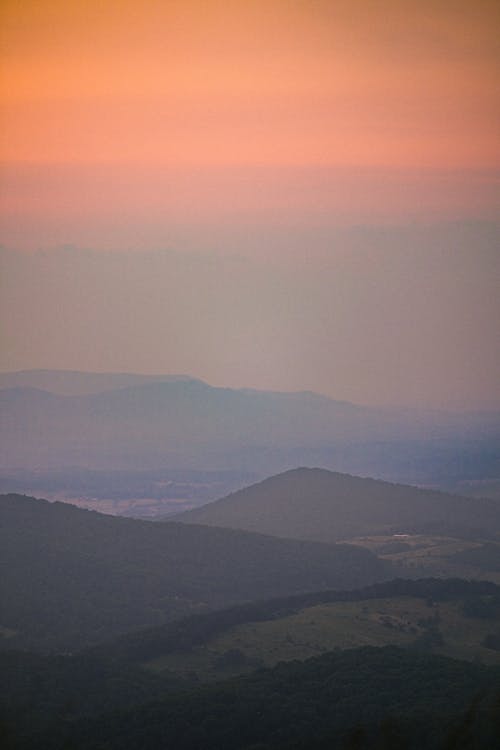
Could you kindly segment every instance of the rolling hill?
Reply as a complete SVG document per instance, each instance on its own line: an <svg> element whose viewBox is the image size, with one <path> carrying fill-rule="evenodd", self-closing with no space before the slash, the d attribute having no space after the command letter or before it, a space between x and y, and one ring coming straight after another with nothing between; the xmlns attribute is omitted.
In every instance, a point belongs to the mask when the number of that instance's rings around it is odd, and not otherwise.
<svg viewBox="0 0 500 750"><path fill-rule="evenodd" d="M356 477L320 469L298 468L270 478L234 493L222 499L179 515L174 518L184 523L193 523L238 529L290 538L329 542L333 542L365 535L439 533L446 536L485 537L496 538L500 533L500 503L487 499L471 499L409 486L392 484L378 480Z"/></svg>
<svg viewBox="0 0 500 750"><path fill-rule="evenodd" d="M394 576L394 568L368 551L346 545L335 546L276 538L244 532L173 523L161 524L109 516L63 504L16 495L0 495L0 561L3 573L0 588L2 604L1 627L3 648L25 647L64 651L99 642L117 634L162 623L190 613L281 594L328 588L350 588Z"/></svg>
<svg viewBox="0 0 500 750"><path fill-rule="evenodd" d="M79 653L121 664L143 666L157 675L167 673L175 679L208 681L227 678L265 666L272 666L280 661L302 660L319 653L368 645L375 646L396 645L436 652L459 659L500 665L500 644L493 642L489 646L485 639L497 633L500 622L500 587L490 582L432 578L414 580L398 578L359 589L344 591L318 591L237 605L224 609L191 615L160 626L122 635Z"/></svg>
<svg viewBox="0 0 500 750"><path fill-rule="evenodd" d="M46 655L19 651L0 652L3 687L0 691L0 728L7 748L58 747L59 737L63 747L93 746L107 732L106 744L139 747L150 741L162 747L158 732L168 736L174 747L203 748L252 747L259 734L254 727L247 738L235 736L233 729L246 727L244 711L234 726L226 716L219 722L220 734L210 735L215 727L208 717L212 711L234 711L232 695L251 703L259 696L260 706L254 706L257 724L270 701L279 717L275 727L282 732L296 717L283 718L282 709L288 704L291 712L303 712L298 729L307 750L317 733L317 723L338 715L331 730L358 726L359 715L367 723L364 744L355 747L369 747L370 732L379 733L396 706L400 715L402 691L408 701L405 714L419 704L420 728L418 719L401 747L428 747L444 728L443 717L473 708L476 734L487 716L477 716L478 703L488 695L489 721L494 715L494 689L500 687L500 639L493 637L500 617L500 587L484 582L430 579L414 581L396 580L353 591L322 591L236 606L189 617L156 628L123 635L111 641L71 654ZM308 682L329 695L327 703L337 706L327 719L311 713L311 699L317 707L319 698L309 694ZM422 731L421 713L424 709L437 720L424 739L412 731ZM176 722L172 714L164 726L161 714L182 713L185 703L191 706L185 721ZM282 748L283 737L271 739L271 734L265 736L265 748ZM131 714L135 716L124 737L121 726ZM440 694L436 707L435 685L426 685L428 679L438 683ZM465 704L455 702L466 684ZM336 747L332 737L318 748ZM463 717L447 728L462 729ZM219 684L196 691L200 684L214 682ZM150 739L150 719L153 715L156 727ZM387 747L380 735L375 748ZM439 750L456 746L438 742ZM269 729L273 711L267 715L266 724ZM489 670L479 662L498 667ZM353 747L341 741L342 750ZM469 660L455 661L442 655Z"/></svg>
<svg viewBox="0 0 500 750"><path fill-rule="evenodd" d="M204 682L225 679L284 661L301 660L330 651L366 646L382 647L392 645L436 653L459 659L500 666L500 587L490 583L465 581L458 579L428 579L410 580L398 579L359 590L346 592L320 592L238 606L225 610L195 616L151 630L123 636L105 646L94 649L93 653L119 661L123 659L145 666L156 674L164 673L184 680L195 679Z"/></svg>
<svg viewBox="0 0 500 750"><path fill-rule="evenodd" d="M15 705L6 718L5 724L11 738L7 750L65 750L70 747L76 750L125 750L171 748L182 750L358 750L449 750L454 747L469 750L496 748L499 740L498 703L500 696L500 671L496 668L461 662L439 656L391 647L375 648L367 647L317 656L302 662L289 662L242 677L190 691L182 691L122 709L82 717L59 702L48 702L48 714L42 727L26 723L27 704Z"/></svg>

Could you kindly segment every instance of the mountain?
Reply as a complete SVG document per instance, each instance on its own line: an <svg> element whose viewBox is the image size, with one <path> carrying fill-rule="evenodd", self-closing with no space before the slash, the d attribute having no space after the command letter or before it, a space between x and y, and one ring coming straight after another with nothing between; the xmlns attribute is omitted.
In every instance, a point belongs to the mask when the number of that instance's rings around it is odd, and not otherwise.
<svg viewBox="0 0 500 750"><path fill-rule="evenodd" d="M130 386L158 382L192 381L194 379L186 375L149 375L133 373L99 373L62 370L25 370L0 373L0 389L13 388L33 388L46 391L60 395L81 395L94 394Z"/></svg>
<svg viewBox="0 0 500 750"><path fill-rule="evenodd" d="M309 392L287 393L216 388L201 381L179 377L123 385L127 378L142 378L147 376L34 373L3 380L16 386L0 388L0 469L53 469L67 467L139 470L178 469L250 471L263 476L298 465L313 464L373 476L420 476L444 470L456 478L494 477L498 469L498 454L495 449L499 415L438 413L399 409L378 409L337 401ZM45 384L53 390L36 387Z"/></svg>
<svg viewBox="0 0 500 750"><path fill-rule="evenodd" d="M62 503L54 503L22 496L0 495L0 545L2 618L0 623L3 647L26 647L66 651L101 641L119 633L160 624L188 613L281 594L328 588L350 588L394 576L393 567L368 551L345 545L333 546L300 541L277 539L245 532L172 523L162 524L108 516Z"/></svg>
<svg viewBox="0 0 500 750"><path fill-rule="evenodd" d="M365 478L361 478L320 469L298 468L267 479L212 503L176 516L177 521L238 529L290 538L330 542L367 535L403 533L408 534L434 533L449 536L479 536L495 537L500 534L500 502L487 499L473 499Z"/></svg>

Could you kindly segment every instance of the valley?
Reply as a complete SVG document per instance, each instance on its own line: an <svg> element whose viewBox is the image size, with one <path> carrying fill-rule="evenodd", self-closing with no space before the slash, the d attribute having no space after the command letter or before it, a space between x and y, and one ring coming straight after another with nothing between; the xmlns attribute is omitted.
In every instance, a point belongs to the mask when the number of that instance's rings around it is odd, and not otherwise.
<svg viewBox="0 0 500 750"><path fill-rule="evenodd" d="M498 588L490 594L467 599L458 597L439 601L411 596L395 596L363 599L361 593L356 601L341 601L316 604L282 616L277 615L266 621L247 622L228 629L189 650L177 651L145 661L143 665L156 672L167 671L185 679L196 679L202 682L219 680L251 672L258 668L272 667L281 662L302 660L324 653L368 646L381 647L391 645L444 655L452 658L500 666L500 651L487 646L492 635L500 638L500 594ZM489 616L481 616L481 603L490 606Z"/></svg>
<svg viewBox="0 0 500 750"><path fill-rule="evenodd" d="M429 414L407 434L406 414L378 413L311 395L217 389L185 376L149 378L41 372L0 380L7 425L7 450L24 456L25 467L0 469L0 542L1 583L0 666L7 685L0 693L0 729L10 750L156 749L165 739L186 750L325 750L378 749L392 747L447 749L466 720L485 747L497 736L496 705L500 695L500 507L494 495L495 481L469 480L490 488L492 497L463 495L381 479L395 477L413 450L433 455L446 444L440 480L421 463L417 473L422 483L458 487L465 470L456 471L456 450L485 455L495 442L492 420L467 419L475 449L454 442L452 434L464 420L433 422L438 441L415 442L418 431L429 429ZM305 452L300 439L278 450L271 444L299 425L327 436L339 429L348 442L323 444ZM286 468L294 456L308 455L332 465L376 467L377 480L322 468ZM25 440L21 427L31 408L39 433ZM241 447L233 442L243 420L251 438ZM490 465L473 460L468 475L476 477ZM366 429L375 443L356 442L357 431ZM68 465L74 452L86 457L81 466ZM266 477L271 465L287 470ZM49 431L51 439L43 446L38 436ZM168 447L152 450L152 441ZM399 719L390 718L396 705Z"/></svg>

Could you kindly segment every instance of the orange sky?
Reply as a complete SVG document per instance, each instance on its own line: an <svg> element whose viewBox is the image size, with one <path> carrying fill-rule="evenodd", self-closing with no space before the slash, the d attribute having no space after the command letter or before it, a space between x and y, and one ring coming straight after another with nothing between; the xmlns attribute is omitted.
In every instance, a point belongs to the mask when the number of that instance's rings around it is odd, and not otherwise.
<svg viewBox="0 0 500 750"><path fill-rule="evenodd" d="M5 247L2 274L4 368L53 367L190 372L213 382L278 388L310 388L361 402L498 404L496 366L498 305L494 285L498 217L500 6L497 0L32 0L3 0L0 6L2 56L0 146L1 175L0 244ZM341 265L361 253L355 274ZM168 249L167 260L147 252ZM312 274L308 292L303 285L305 272ZM180 256L186 268L176 277Z"/></svg>
<svg viewBox="0 0 500 750"><path fill-rule="evenodd" d="M156 245L168 239L168 226L191 221L288 221L316 222L328 213L333 223L464 217L492 218L497 205L495 170L499 165L498 18L495 1L455 2L432 0L243 0L237 1L137 0L5 0L2 4L2 58L0 156L2 163L2 240L10 246L30 247L68 242L113 245L113 230L126 215L134 242L144 231ZM124 244L118 231L114 245Z"/></svg>
<svg viewBox="0 0 500 750"><path fill-rule="evenodd" d="M8 162L115 162L185 164L299 164L482 168L498 164L498 15L493 2L371 0L289 1L271 0L220 2L97 0L3 0L2 159Z"/></svg>

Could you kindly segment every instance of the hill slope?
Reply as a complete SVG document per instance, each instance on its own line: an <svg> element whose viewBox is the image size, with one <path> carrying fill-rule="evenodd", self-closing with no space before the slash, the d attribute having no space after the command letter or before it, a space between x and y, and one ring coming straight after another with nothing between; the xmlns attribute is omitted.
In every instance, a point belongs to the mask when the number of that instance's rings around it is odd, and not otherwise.
<svg viewBox="0 0 500 750"><path fill-rule="evenodd" d="M156 750L163 747L184 750L344 750L351 748L374 750L394 748L412 750L432 750L490 748L498 747L499 738L498 707L500 676L498 669L388 647L380 649L365 648L339 653L330 653L301 662L287 663L240 678L190 692L183 692L134 708L73 721L54 714L53 726L43 735L21 738L11 744L12 749L49 747L53 750L93 748ZM20 722L20 730L28 733L30 729Z"/></svg>
<svg viewBox="0 0 500 750"><path fill-rule="evenodd" d="M493 500L465 498L403 485L397 485L377 480L360 478L319 469L299 468L267 479L217 501L177 516L177 521L240 529L283 537L329 542L370 534L431 532L447 535L494 535L500 534L500 503Z"/></svg>
<svg viewBox="0 0 500 750"><path fill-rule="evenodd" d="M237 605L226 609L197 614L154 628L129 633L80 653L120 663L148 666L156 675L164 672L184 678L205 680L222 679L255 670L259 666L272 666L280 661L301 660L326 651L364 646L403 645L441 653L456 658L500 665L500 651L494 641L487 643L485 638L496 633L500 620L500 587L490 582L432 578L413 580L399 578L352 591L320 591Z"/></svg>
<svg viewBox="0 0 500 750"><path fill-rule="evenodd" d="M498 639L486 649L479 642L497 626L500 609L500 587L482 582L428 579L416 581L398 580L374 585L358 591L317 592L239 606L186 618L154 629L132 633L72 655L44 655L15 651L0 653L0 666L6 687L0 691L0 724L19 740L11 745L21 748L23 735L39 743L37 747L55 747L53 740L44 742L48 736L58 736L61 727L80 719L124 709L135 713L139 722L130 730L148 734L139 706L149 701L164 701L164 708L181 701L202 701L187 724L178 724L170 739L176 747L182 747L197 722L206 697L244 690L247 683L240 681L200 693L187 693L199 680L222 681L288 660L296 664L253 674L249 682L261 691L262 704L286 705L296 677L303 688L306 681L321 680L325 664L336 663L325 686L333 683L345 696L335 693L334 700L342 699L337 714L346 709L348 700L362 714L366 710L367 680L385 689L369 699L378 701L379 720L399 708L400 695L386 690L396 676L395 663L401 661L400 680L413 682L408 697L420 693L421 709L425 703L425 688L413 669L424 662L445 691L444 701L450 701L458 686L470 677L482 679L489 673L500 686L500 672L431 656L431 651L499 665ZM407 644L408 651L366 648L338 653L355 645L391 644ZM230 729L232 719L221 714L217 724L222 735ZM309 662L311 669L296 662L334 649L338 652ZM208 737L194 747L220 749L216 735L208 745ZM371 659L382 672L382 678L364 670ZM108 739L112 743L117 741L121 731L118 723ZM291 681L274 682L273 674L286 674ZM314 722L305 729L304 740L315 733ZM143 738L139 733L131 747L143 747ZM290 721L283 720L275 729L282 731ZM238 747L239 738L233 737L230 747ZM297 695L296 710L301 710L302 699Z"/></svg>
<svg viewBox="0 0 500 750"><path fill-rule="evenodd" d="M4 645L64 649L74 649L129 630L152 626L191 612L281 594L335 587L348 588L391 577L393 568L369 552L347 545L334 546L279 539L243 532L171 523L162 524L107 516L60 503L52 503L22 496L6 495L0 497L0 546L2 618L0 624L5 630Z"/></svg>

